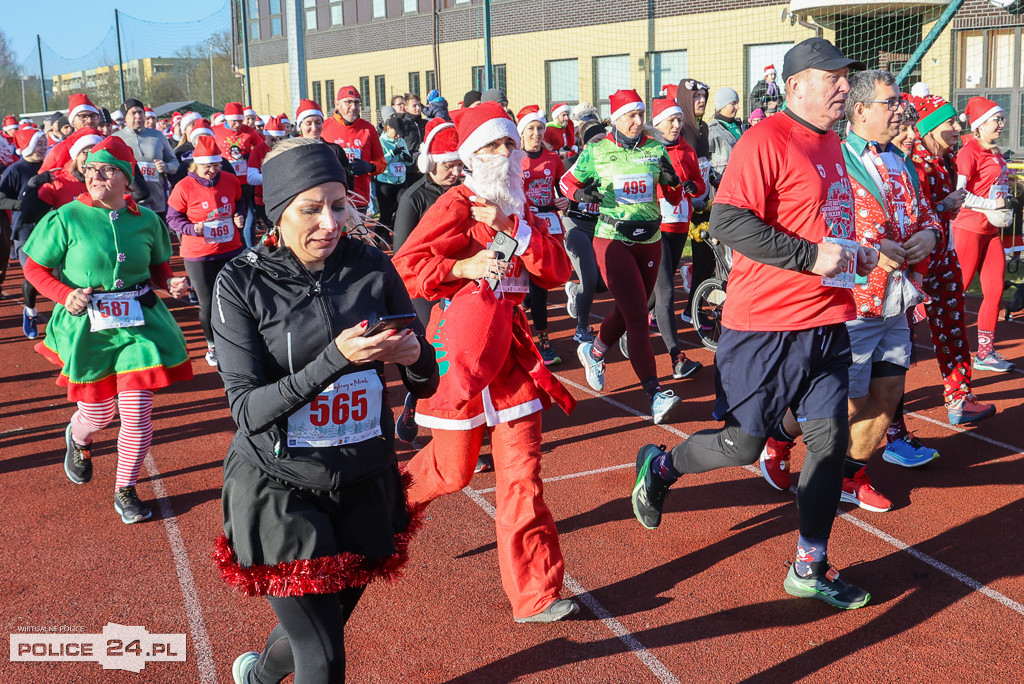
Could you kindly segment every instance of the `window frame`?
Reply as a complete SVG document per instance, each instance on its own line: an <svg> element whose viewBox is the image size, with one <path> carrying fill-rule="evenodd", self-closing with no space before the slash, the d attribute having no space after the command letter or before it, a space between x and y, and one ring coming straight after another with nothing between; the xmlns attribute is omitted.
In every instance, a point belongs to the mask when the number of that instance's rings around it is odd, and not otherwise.
<svg viewBox="0 0 1024 684"><path fill-rule="evenodd" d="M630 53L617 53L619 54L599 55L592 56L592 80L593 102L599 113L602 117L610 115L611 106L610 101L610 93L606 95L602 95L599 91L600 85L600 80L599 66L600 60L615 58L625 58L626 62L627 72L630 82L627 87L631 87L630 61L631 57ZM607 107L609 113L605 114L601 108Z"/></svg>
<svg viewBox="0 0 1024 684"><path fill-rule="evenodd" d="M370 0L371 10L371 19L374 20L387 19L387 0ZM378 9L380 9L382 13L378 14Z"/></svg>
<svg viewBox="0 0 1024 684"><path fill-rule="evenodd" d="M555 103L565 103L572 107L580 102L580 98L579 59L574 57L561 59L545 60L545 89L546 103L547 107L546 111L550 112ZM574 62L576 66L575 99L553 98L551 71L552 63Z"/></svg>

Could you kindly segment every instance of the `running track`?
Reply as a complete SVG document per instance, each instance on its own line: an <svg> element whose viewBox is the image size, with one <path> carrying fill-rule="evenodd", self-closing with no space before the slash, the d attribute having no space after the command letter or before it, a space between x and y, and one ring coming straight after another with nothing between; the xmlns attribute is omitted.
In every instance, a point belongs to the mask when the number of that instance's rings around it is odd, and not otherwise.
<svg viewBox="0 0 1024 684"><path fill-rule="evenodd" d="M880 462L873 468L875 483L895 501L894 511L877 515L842 505L829 554L848 579L871 590L873 602L863 610L841 613L819 602L791 599L782 591L783 563L792 557L797 519L792 494L771 490L754 469L729 469L688 478L672 489L661 529L647 532L633 518L629 502L636 449L647 442L671 444L709 425L714 373L709 367L692 379L665 383L688 401L682 421L658 428L643 416L649 404L626 363L613 350L604 395L591 392L577 363L568 319L556 293L551 308L553 339L565 362L554 369L581 402L571 419L553 409L544 416L546 498L558 522L567 571L566 590L586 606L576 620L551 626L515 625L500 585L494 544L492 474L477 475L468 490L433 503L402 582L370 588L346 630L350 682L470 682L1015 681L1024 667L1020 636L1024 620L1022 461L1023 373L979 374L975 387L982 399L996 401L1000 414L978 426L953 430L945 422L937 367L926 348L908 379L909 426L944 456L916 472ZM233 429L218 376L206 366L195 308L171 304L189 342L197 379L156 395L154 445L138 489L158 509L151 522L125 527L112 510L115 429L105 431L94 447L96 475L89 485L75 486L62 473L63 430L72 411L51 367L19 332L20 306L15 298L0 301L0 512L3 621L6 632L42 625L98 634L107 622L144 626L152 633L187 633L187 662L150 662L141 673L102 669L97 663L0 663L0 682L231 682L230 664L239 651L260 649L275 620L266 602L227 591L208 558L220 526L221 463ZM999 323L999 350L1024 367L1024 326ZM11 294L20 286L20 271L13 266L4 289ZM712 352L696 348L692 355L710 367ZM658 371L670 378L667 357L661 352ZM603 315L610 305L601 299L594 312Z"/></svg>

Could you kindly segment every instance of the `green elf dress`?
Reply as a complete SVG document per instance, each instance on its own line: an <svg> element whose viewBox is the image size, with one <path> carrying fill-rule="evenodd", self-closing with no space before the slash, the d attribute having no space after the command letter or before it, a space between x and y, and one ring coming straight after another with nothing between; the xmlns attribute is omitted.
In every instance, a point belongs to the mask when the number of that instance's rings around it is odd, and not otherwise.
<svg viewBox="0 0 1024 684"><path fill-rule="evenodd" d="M140 307L145 324L96 330L89 315L70 315L61 301L57 302L46 330L46 338L34 348L52 362L62 367L56 384L68 387L68 400L74 402L100 403L125 390L155 390L193 377L182 332L163 302L153 292ZM168 261L172 253L168 231L157 215L126 196L127 206L114 212L94 205L87 193L47 215L38 223L23 250L35 263L52 270L62 283L72 288L93 287L93 293L138 290L144 292L150 278L150 269Z"/></svg>

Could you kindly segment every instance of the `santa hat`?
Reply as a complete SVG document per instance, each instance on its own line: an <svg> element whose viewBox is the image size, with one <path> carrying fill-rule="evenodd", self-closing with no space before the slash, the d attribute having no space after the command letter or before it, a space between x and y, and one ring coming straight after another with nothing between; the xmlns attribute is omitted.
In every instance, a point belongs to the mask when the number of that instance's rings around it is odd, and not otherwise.
<svg viewBox="0 0 1024 684"><path fill-rule="evenodd" d="M288 126L289 126L291 122L286 113L281 113L278 118L283 125Z"/></svg>
<svg viewBox="0 0 1024 684"><path fill-rule="evenodd" d="M16 118L11 115L9 115L4 118L3 125L3 131L8 132L12 131L17 129L19 124Z"/></svg>
<svg viewBox="0 0 1024 684"><path fill-rule="evenodd" d="M287 135L287 130L283 123L281 122L279 117L270 117L264 128L264 134L274 137L283 137Z"/></svg>
<svg viewBox="0 0 1024 684"><path fill-rule="evenodd" d="M938 95L929 95L921 97L910 97L911 101L920 118L915 126L921 136L925 136L944 122L958 115L952 105Z"/></svg>
<svg viewBox="0 0 1024 684"><path fill-rule="evenodd" d="M965 115L970 126L971 131L975 131L989 119L998 114L1004 111L1002 107L991 100L979 96L969 98L967 103Z"/></svg>
<svg viewBox="0 0 1024 684"><path fill-rule="evenodd" d="M14 132L14 138L17 151L23 157L27 156L35 147L39 139L44 136L43 132L36 129L25 126Z"/></svg>
<svg viewBox="0 0 1024 684"><path fill-rule="evenodd" d="M77 131L66 139L71 146L69 150L71 159L75 159L84 148L95 145L103 141L104 137L100 131L91 127L85 127Z"/></svg>
<svg viewBox="0 0 1024 684"><path fill-rule="evenodd" d="M144 106L144 112L145 118L156 118L155 110L148 106Z"/></svg>
<svg viewBox="0 0 1024 684"><path fill-rule="evenodd" d="M215 136L210 123L210 122L204 119L198 119L195 123L192 129L189 133L189 142L195 144L197 138L201 136Z"/></svg>
<svg viewBox="0 0 1024 684"><path fill-rule="evenodd" d="M610 120L613 122L626 113L645 110L645 106L642 99L635 89L623 90L621 89L616 91L610 96L611 114Z"/></svg>
<svg viewBox="0 0 1024 684"><path fill-rule="evenodd" d="M72 94L69 98L69 110L68 119L72 121L77 114L84 111L98 114L99 112L88 96L84 94Z"/></svg>
<svg viewBox="0 0 1024 684"><path fill-rule="evenodd" d="M211 120L213 125L219 125L225 122L225 115L220 112L216 112Z"/></svg>
<svg viewBox="0 0 1024 684"><path fill-rule="evenodd" d="M212 164L222 162L222 157L214 137L203 135L196 141L193 153L192 161L197 164Z"/></svg>
<svg viewBox="0 0 1024 684"><path fill-rule="evenodd" d="M258 117L258 115L254 109L250 106L251 107L245 107L243 112L244 116Z"/></svg>
<svg viewBox="0 0 1024 684"><path fill-rule="evenodd" d="M674 84L663 84L661 91L664 97L673 101L677 100L678 85Z"/></svg>
<svg viewBox="0 0 1024 684"><path fill-rule="evenodd" d="M460 158L459 151L459 137L454 124L438 117L430 120L426 125L424 142L420 145L417 166L421 173L427 174L435 164L458 160Z"/></svg>
<svg viewBox="0 0 1024 684"><path fill-rule="evenodd" d="M566 103L555 104L552 108L551 113L552 120L556 118L563 112L570 113L570 106Z"/></svg>
<svg viewBox="0 0 1024 684"><path fill-rule="evenodd" d="M119 122L123 121L124 117L123 113L120 109L116 109L111 113L111 117L114 121Z"/></svg>
<svg viewBox="0 0 1024 684"><path fill-rule="evenodd" d="M917 98L924 98L930 96L930 88L928 84L923 82L919 82L914 84L911 88L910 94Z"/></svg>
<svg viewBox="0 0 1024 684"><path fill-rule="evenodd" d="M361 97L359 92L352 84L347 86L342 86L337 92L336 100L349 99L356 99L361 101Z"/></svg>
<svg viewBox="0 0 1024 684"><path fill-rule="evenodd" d="M778 73L774 65L770 64L764 67L764 74L767 75L770 73L774 74Z"/></svg>
<svg viewBox="0 0 1024 684"><path fill-rule="evenodd" d="M242 104L239 102L230 102L225 105L224 116L225 120L230 121L240 121L244 119L243 108Z"/></svg>
<svg viewBox="0 0 1024 684"><path fill-rule="evenodd" d="M87 158L87 163L96 162L109 163L122 171L130 181L133 177L133 169L136 160L132 149L120 138L116 136L110 136L93 146Z"/></svg>
<svg viewBox="0 0 1024 684"><path fill-rule="evenodd" d="M471 168L472 157L476 151L488 144L506 137L512 138L516 144L520 145L520 137L515 124L501 105L497 102L489 101L471 108L463 108L452 112L460 142L458 150L460 157L467 166Z"/></svg>
<svg viewBox="0 0 1024 684"><path fill-rule="evenodd" d="M543 111L538 105L528 105L520 110L517 115L518 122L517 129L521 136L528 125L533 122L539 122L544 125L546 121Z"/></svg>
<svg viewBox="0 0 1024 684"><path fill-rule="evenodd" d="M179 130L183 131L188 125L198 121L202 118L200 114L196 112L189 112L184 115L181 118L178 122Z"/></svg>
<svg viewBox="0 0 1024 684"><path fill-rule="evenodd" d="M319 116L323 121L324 115L318 104L311 100L305 99L301 99L297 110L296 119L296 126L300 125L304 119L313 116Z"/></svg>
<svg viewBox="0 0 1024 684"><path fill-rule="evenodd" d="M652 101L653 109L653 118L652 122L655 126L674 115L678 115L682 116L682 111L674 99L664 98L657 98Z"/></svg>

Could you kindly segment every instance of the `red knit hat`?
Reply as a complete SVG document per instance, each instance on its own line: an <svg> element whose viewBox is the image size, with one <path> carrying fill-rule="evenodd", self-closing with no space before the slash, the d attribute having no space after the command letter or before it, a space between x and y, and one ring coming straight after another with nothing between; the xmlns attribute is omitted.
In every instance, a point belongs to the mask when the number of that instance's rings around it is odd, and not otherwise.
<svg viewBox="0 0 1024 684"><path fill-rule="evenodd" d="M520 110L517 115L518 122L517 127L518 132L522 135L526 127L531 123L535 121L545 125L546 121L543 110L537 105L528 105Z"/></svg>
<svg viewBox="0 0 1024 684"><path fill-rule="evenodd" d="M197 164L210 164L222 162L222 157L214 137L203 135L197 139L193 153L192 161Z"/></svg>
<svg viewBox="0 0 1024 684"><path fill-rule="evenodd" d="M189 142L195 144L198 137L203 136L215 136L210 123L210 122L204 119L198 119L189 133Z"/></svg>
<svg viewBox="0 0 1024 684"><path fill-rule="evenodd" d="M488 101L471 108L463 108L452 112L460 141L459 154L464 163L471 168L472 158L475 152L486 145L506 137L512 138L518 147L521 141L517 128L503 107L496 102Z"/></svg>
<svg viewBox="0 0 1024 684"><path fill-rule="evenodd" d="M674 101L677 99L678 84L664 84L661 91L665 98L670 99Z"/></svg>
<svg viewBox="0 0 1024 684"><path fill-rule="evenodd" d="M910 101L914 106L919 116L916 128L921 136L926 135L950 118L958 116L955 110L946 100L937 95L930 95L923 97L915 97L911 96Z"/></svg>
<svg viewBox="0 0 1024 684"><path fill-rule="evenodd" d="M554 120L559 114L563 112L570 113L571 109L567 103L554 104L551 111L551 116Z"/></svg>
<svg viewBox="0 0 1024 684"><path fill-rule="evenodd" d="M16 148L19 154L24 157L34 149L39 139L44 136L43 132L27 126L23 126L17 130L14 134Z"/></svg>
<svg viewBox="0 0 1024 684"><path fill-rule="evenodd" d="M976 130L989 119L998 114L1004 111L1001 106L989 99L975 95L968 100L965 113L972 132Z"/></svg>
<svg viewBox="0 0 1024 684"><path fill-rule="evenodd" d="M774 65L770 64L764 67L764 74L766 75L769 73L777 73L777 71Z"/></svg>
<svg viewBox="0 0 1024 684"><path fill-rule="evenodd" d="M304 119L313 116L317 116L324 120L324 115L318 104L311 100L305 99L301 99L297 110L295 122L297 126L301 124Z"/></svg>
<svg viewBox="0 0 1024 684"><path fill-rule="evenodd" d="M610 120L613 122L624 114L634 111L642 111L646 108L642 99L635 89L623 90L621 89L616 91L610 96L611 114Z"/></svg>
<svg viewBox="0 0 1024 684"><path fill-rule="evenodd" d="M356 99L361 101L361 97L359 92L353 85L349 85L345 86L342 86L337 92L336 100L349 99Z"/></svg>
<svg viewBox="0 0 1024 684"><path fill-rule="evenodd" d="M420 154L417 161L417 165L422 174L428 173L432 168L434 164L452 161L459 159L459 138L455 125L440 118L434 118L427 123L425 131L425 138L420 147Z"/></svg>
<svg viewBox="0 0 1024 684"><path fill-rule="evenodd" d="M18 121L13 115L9 115L4 118L2 129L6 132L10 132L18 128Z"/></svg>
<svg viewBox="0 0 1024 684"><path fill-rule="evenodd" d="M101 142L104 138L103 134L97 129L90 127L85 127L80 129L67 138L68 143L70 146L69 150L71 159L75 159L84 148L95 145Z"/></svg>
<svg viewBox="0 0 1024 684"><path fill-rule="evenodd" d="M285 126L281 121L279 117L274 117L272 116L266 124L264 128L264 135L275 137L283 137L287 135L287 131Z"/></svg>
<svg viewBox="0 0 1024 684"><path fill-rule="evenodd" d="M69 108L68 119L73 120L76 115L83 111L90 112L98 114L99 112L88 96L84 94L72 94L69 98Z"/></svg>
<svg viewBox="0 0 1024 684"><path fill-rule="evenodd" d="M227 121L240 121L244 119L243 108L242 104L239 102L230 102L225 105L224 117Z"/></svg>
<svg viewBox="0 0 1024 684"><path fill-rule="evenodd" d="M664 98L657 98L652 101L653 109L653 118L652 123L656 126L667 118L677 114L681 116L683 112L674 99Z"/></svg>

